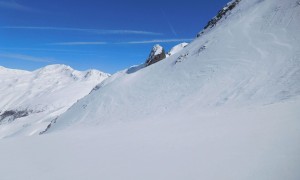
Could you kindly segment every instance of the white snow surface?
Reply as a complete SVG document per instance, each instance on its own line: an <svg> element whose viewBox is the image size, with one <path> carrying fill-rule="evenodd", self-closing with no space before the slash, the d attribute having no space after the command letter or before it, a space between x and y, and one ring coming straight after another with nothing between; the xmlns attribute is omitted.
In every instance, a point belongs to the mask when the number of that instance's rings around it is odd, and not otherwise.
<svg viewBox="0 0 300 180"><path fill-rule="evenodd" d="M178 52L162 61L136 71L121 71L106 79L89 94L76 103L60 116L47 132L40 136L5 138L0 141L0 179L9 180L27 179L38 180L66 179L79 180L84 179L95 180L99 179L162 180L170 179L175 180L197 180L201 179L210 180L254 180L300 180L300 174L300 60L300 0L242 0L237 6L212 28Z"/></svg>
<svg viewBox="0 0 300 180"><path fill-rule="evenodd" d="M64 112L79 99L86 95L99 83L106 79L109 75L96 70L90 70L82 72L77 71L66 65L50 65L32 72L19 70L10 69L2 67L0 69L0 100L1 98L0 105L1 114L7 111L13 110L14 111L28 111L30 112L28 116L19 118L9 123L5 118L0 124L0 138L16 135L32 135L37 134L45 129L49 125L51 121Z"/></svg>
<svg viewBox="0 0 300 180"><path fill-rule="evenodd" d="M177 45L172 48L171 49L167 54L167 56L171 56L175 54L180 51L188 45L188 43L184 43L186 42L182 43L181 43Z"/></svg>
<svg viewBox="0 0 300 180"><path fill-rule="evenodd" d="M180 114L174 113L173 117L162 117L158 119L144 120L134 122L105 125L92 128L88 127L70 131L63 131L37 136L2 139L0 143L0 158L1 180L18 180L22 179L39 180L81 180L85 179L90 180L108 179L113 180L170 180L197 180L201 179L210 180L269 180L299 180L300 174L299 168L300 162L300 128L300 114L299 110L300 99L261 107L238 110L234 109L222 111L218 110L205 113Z"/></svg>
<svg viewBox="0 0 300 180"><path fill-rule="evenodd" d="M154 45L154 46L151 52L152 52L154 53L150 56L153 56L161 54L163 51L163 47L158 44Z"/></svg>

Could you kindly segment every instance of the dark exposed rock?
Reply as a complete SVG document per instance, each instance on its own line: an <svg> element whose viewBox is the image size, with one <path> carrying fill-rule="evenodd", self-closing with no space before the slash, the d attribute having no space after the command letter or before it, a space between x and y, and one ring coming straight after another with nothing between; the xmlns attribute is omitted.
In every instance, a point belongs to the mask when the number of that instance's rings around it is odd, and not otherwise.
<svg viewBox="0 0 300 180"><path fill-rule="evenodd" d="M181 62L188 57L189 53L188 52L184 54L182 54L176 59L175 64L179 63L180 62Z"/></svg>
<svg viewBox="0 0 300 180"><path fill-rule="evenodd" d="M166 58L165 50L161 46L157 44L158 45L155 45L152 49L148 58L146 61L146 66L148 66L162 60Z"/></svg>
<svg viewBox="0 0 300 180"><path fill-rule="evenodd" d="M29 115L31 112L32 114L32 110L6 110L8 111L4 111L0 116L0 123L2 123L5 119L7 122L11 122L18 118L25 117Z"/></svg>
<svg viewBox="0 0 300 180"><path fill-rule="evenodd" d="M57 119L59 118L57 117L51 121L50 124L49 123L45 130L39 133L39 135L43 135L44 134L51 128L52 124L55 124Z"/></svg>

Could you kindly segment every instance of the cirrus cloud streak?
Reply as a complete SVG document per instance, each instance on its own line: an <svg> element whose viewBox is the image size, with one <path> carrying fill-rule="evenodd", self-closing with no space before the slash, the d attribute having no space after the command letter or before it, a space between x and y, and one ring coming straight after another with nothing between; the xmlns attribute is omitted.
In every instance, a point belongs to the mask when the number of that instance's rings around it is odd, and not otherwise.
<svg viewBox="0 0 300 180"><path fill-rule="evenodd" d="M152 32L148 31L130 30L125 30L127 29L121 30L113 30L95 29L77 28L59 27L47 27L29 26L5 26L0 28L5 29L11 29L36 30L43 30L62 31L73 31L89 33L98 34L120 34L120 35L124 34L128 34L145 35L162 35L162 33Z"/></svg>
<svg viewBox="0 0 300 180"><path fill-rule="evenodd" d="M23 54L9 53L0 53L0 56L1 58L14 59L27 61L36 62L47 62L45 63L53 62L54 60L53 58L49 58L37 57L32 56Z"/></svg>

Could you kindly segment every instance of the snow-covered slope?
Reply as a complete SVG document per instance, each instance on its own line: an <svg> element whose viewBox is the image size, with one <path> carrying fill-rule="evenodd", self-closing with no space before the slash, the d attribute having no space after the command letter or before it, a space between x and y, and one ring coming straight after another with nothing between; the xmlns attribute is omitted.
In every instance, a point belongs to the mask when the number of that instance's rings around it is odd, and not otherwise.
<svg viewBox="0 0 300 180"><path fill-rule="evenodd" d="M173 47L167 54L169 56L171 56L175 54L180 51L188 45L188 43L183 42L185 43L181 43Z"/></svg>
<svg viewBox="0 0 300 180"><path fill-rule="evenodd" d="M74 70L70 67L65 65L50 65L32 72L26 71L9 69L2 67L0 69L0 100L0 138L1 138L18 134L30 135L37 134L45 129L50 123L54 119L59 115L64 112L79 99L85 96L99 83L108 77L109 75L96 70L91 70L82 72Z"/></svg>
<svg viewBox="0 0 300 180"><path fill-rule="evenodd" d="M105 125L94 128L82 128L75 131L64 131L36 136L4 139L0 141L0 158L1 180L18 180L22 179L41 180L97 180L101 179L116 180L194 180L299 180L300 150L299 138L300 116L299 110L300 100L296 101L290 101L252 109L236 110L223 112L205 113L198 114L197 117L187 114L180 117L174 116L169 119L160 119L142 120L138 122L116 124L112 126Z"/></svg>
<svg viewBox="0 0 300 180"><path fill-rule="evenodd" d="M197 114L208 111L208 109L236 107L260 106L280 102L300 95L300 83L299 79L300 73L300 47L299 20L300 6L297 0L282 1L278 0L243 0L236 7L229 11L212 27L178 53L166 59L134 73L127 74L125 70L114 75L88 96L82 99L59 118L53 129L64 128L71 126L92 125L116 122L137 121L148 119L158 119L176 114Z"/></svg>

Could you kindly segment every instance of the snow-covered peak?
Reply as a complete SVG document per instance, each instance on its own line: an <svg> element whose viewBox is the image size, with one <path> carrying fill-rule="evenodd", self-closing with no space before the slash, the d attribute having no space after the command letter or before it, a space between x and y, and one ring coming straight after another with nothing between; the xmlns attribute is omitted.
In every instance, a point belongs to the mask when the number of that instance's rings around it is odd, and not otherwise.
<svg viewBox="0 0 300 180"><path fill-rule="evenodd" d="M61 72L59 73L66 72L71 72L75 70L69 66L62 64L54 64L52 65L48 65L44 67L37 70L36 71L36 72L43 73L51 74L52 73L56 73Z"/></svg>
<svg viewBox="0 0 300 180"><path fill-rule="evenodd" d="M40 69L50 70L61 69L67 69L72 70L74 69L69 66L64 64L50 64L52 65L48 65Z"/></svg>
<svg viewBox="0 0 300 180"><path fill-rule="evenodd" d="M168 53L168 57L169 56L173 55L180 51L188 45L188 43L184 42L182 43L181 43L177 45L172 48L171 49Z"/></svg>
<svg viewBox="0 0 300 180"><path fill-rule="evenodd" d="M157 44L155 45L154 45L151 52L154 54L152 55L157 55L162 53L163 51L163 47L161 45Z"/></svg>
<svg viewBox="0 0 300 180"><path fill-rule="evenodd" d="M158 44L154 45L146 62L147 67L148 66L162 60L166 58L166 55L163 47Z"/></svg>
<svg viewBox="0 0 300 180"><path fill-rule="evenodd" d="M109 74L93 69L85 71L81 71L75 70L71 67L63 64L55 64L53 65L49 65L39 69L38 69L32 72L35 74L39 77L44 76L50 76L55 79L55 78L66 77L71 78L75 80L93 80L98 81L104 78L106 78L110 76Z"/></svg>
<svg viewBox="0 0 300 180"><path fill-rule="evenodd" d="M106 73L93 69L86 71L85 75L84 76L85 79L97 79L105 77L106 78L110 76L110 74Z"/></svg>

